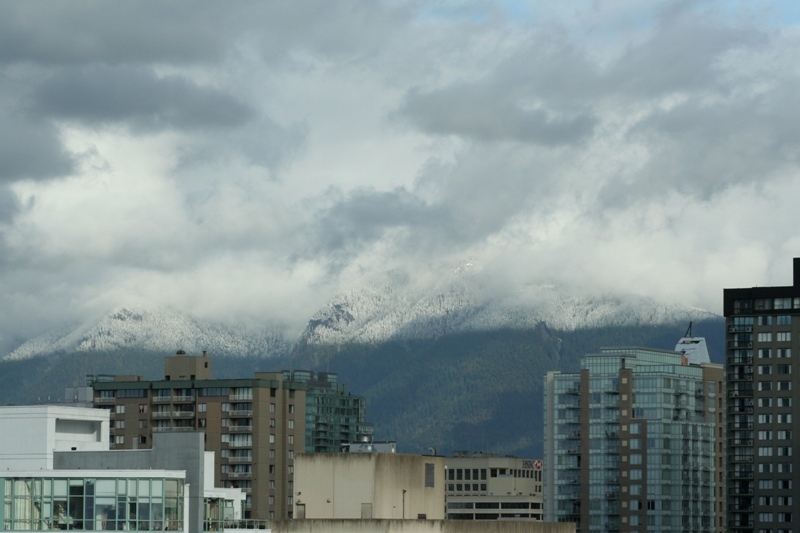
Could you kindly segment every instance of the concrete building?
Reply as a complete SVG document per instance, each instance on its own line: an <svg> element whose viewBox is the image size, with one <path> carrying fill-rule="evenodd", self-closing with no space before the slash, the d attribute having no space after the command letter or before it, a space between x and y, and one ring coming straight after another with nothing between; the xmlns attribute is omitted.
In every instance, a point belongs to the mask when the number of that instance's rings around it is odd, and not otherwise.
<svg viewBox="0 0 800 533"><path fill-rule="evenodd" d="M800 472L800 454L793 452L800 447L800 432L794 430L794 424L800 415L800 374L795 363L800 345L800 258L794 258L793 285L788 286L724 289L724 311L727 335L726 353L728 397L727 413L728 435L728 532L788 533L798 528L792 525L794 518L800 519L800 486L793 478L795 473Z"/></svg>
<svg viewBox="0 0 800 533"><path fill-rule="evenodd" d="M722 366L709 363L690 364L681 352L640 348L605 348L583 358L579 374L547 373L545 385L545 429L544 496L545 520L577 522L580 532L693 532L724 533L724 374Z"/></svg>
<svg viewBox="0 0 800 533"><path fill-rule="evenodd" d="M54 452L61 451L102 451L108 449L109 435L109 417L107 412L99 412L93 409L43 405L41 406L12 406L0 407L0 470L29 470L52 469Z"/></svg>
<svg viewBox="0 0 800 533"><path fill-rule="evenodd" d="M447 519L460 520L542 520L542 460L502 457L492 454L462 452L446 459L446 493Z"/></svg>
<svg viewBox="0 0 800 533"><path fill-rule="evenodd" d="M295 517L301 519L443 519L445 506L445 461L443 457L400 454L370 453L315 453L298 455L296 465Z"/></svg>
<svg viewBox="0 0 800 533"><path fill-rule="evenodd" d="M154 435L163 433L203 431L206 450L215 453L214 486L241 489L248 495L245 504L246 518L269 520L292 517L295 452L305 451L305 418L306 396L305 384L286 380L282 372L256 373L252 379L212 379L210 358L206 355L194 357L180 351L174 356L165 358L165 379L160 381L145 381L137 376L117 376L110 380L94 381L94 405L111 413L111 442L114 450L151 448Z"/></svg>
<svg viewBox="0 0 800 533"><path fill-rule="evenodd" d="M4 497L0 506L0 531L77 530L121 530L138 531L165 530L186 531L221 530L227 525L241 529L249 525L242 520L244 493L237 489L215 488L213 484L214 453L204 451L203 432L166 433L154 435L153 448L140 450L108 450L108 438L101 429L108 424L108 412L95 409L59 406L0 407L0 448L3 452L3 469L0 473L0 493Z"/></svg>

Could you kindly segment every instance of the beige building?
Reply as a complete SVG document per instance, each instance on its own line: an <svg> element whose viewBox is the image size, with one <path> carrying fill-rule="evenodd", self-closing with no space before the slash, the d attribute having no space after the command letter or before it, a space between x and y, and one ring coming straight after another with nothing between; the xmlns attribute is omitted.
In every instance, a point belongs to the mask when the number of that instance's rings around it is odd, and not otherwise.
<svg viewBox="0 0 800 533"><path fill-rule="evenodd" d="M446 488L447 518L455 520L542 520L542 460L498 456L493 454L471 453L462 452L446 460Z"/></svg>
<svg viewBox="0 0 800 533"><path fill-rule="evenodd" d="M445 500L445 458L432 456L372 453L319 453L315 454L298 454L295 465L295 517L310 519L422 519L435 520L444 518Z"/></svg>
<svg viewBox="0 0 800 533"><path fill-rule="evenodd" d="M252 379L212 379L210 358L206 356L189 356L180 351L174 356L165 358L165 379L160 381L144 381L138 376L108 376L93 383L95 407L107 409L111 417L111 449L150 449L154 433L201 431L205 432L205 450L215 452L214 486L241 489L246 493L245 518L273 520L292 517L295 452L302 452L305 448L306 384L285 380L282 372L256 373Z"/></svg>

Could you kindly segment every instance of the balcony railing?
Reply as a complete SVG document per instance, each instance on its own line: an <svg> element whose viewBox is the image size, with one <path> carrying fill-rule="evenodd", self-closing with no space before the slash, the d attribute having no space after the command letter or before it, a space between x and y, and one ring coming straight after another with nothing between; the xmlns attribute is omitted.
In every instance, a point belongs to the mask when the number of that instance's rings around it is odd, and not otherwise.
<svg viewBox="0 0 800 533"><path fill-rule="evenodd" d="M229 433L230 432L252 432L253 428L251 424L246 426L228 426Z"/></svg>
<svg viewBox="0 0 800 533"><path fill-rule="evenodd" d="M252 456L245 456L243 457L229 457L228 460L229 463L251 463L253 460Z"/></svg>
<svg viewBox="0 0 800 533"><path fill-rule="evenodd" d="M115 397L98 397L94 399L95 404L96 403L113 403L117 400Z"/></svg>
<svg viewBox="0 0 800 533"><path fill-rule="evenodd" d="M173 413L173 417L176 418L192 418L196 415L194 411L174 411Z"/></svg>
<svg viewBox="0 0 800 533"><path fill-rule="evenodd" d="M173 396L172 398L172 402L175 403L181 403L194 402L195 400L195 396Z"/></svg>
<svg viewBox="0 0 800 533"><path fill-rule="evenodd" d="M250 410L231 410L233 411L229 411L228 415L231 417L252 417L254 411Z"/></svg>
<svg viewBox="0 0 800 533"><path fill-rule="evenodd" d="M154 396L152 399L153 403L168 403L172 401L172 396L170 395L168 396Z"/></svg>

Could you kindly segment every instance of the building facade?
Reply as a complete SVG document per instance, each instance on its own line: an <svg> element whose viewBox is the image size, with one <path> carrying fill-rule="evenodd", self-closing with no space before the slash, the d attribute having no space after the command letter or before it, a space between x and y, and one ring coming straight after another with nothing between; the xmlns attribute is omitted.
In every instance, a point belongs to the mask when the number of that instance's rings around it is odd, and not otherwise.
<svg viewBox="0 0 800 533"><path fill-rule="evenodd" d="M460 452L446 459L446 493L447 519L458 520L542 520L542 460L508 457L501 457L491 454Z"/></svg>
<svg viewBox="0 0 800 533"><path fill-rule="evenodd" d="M734 533L788 533L799 529L791 524L794 518L800 519L800 486L794 483L793 477L800 467L798 454L793 452L800 444L800 435L793 431L793 421L799 416L796 398L800 385L795 362L800 345L800 258L794 258L793 286L724 289L724 312L727 333L728 435L728 530Z"/></svg>
<svg viewBox="0 0 800 533"><path fill-rule="evenodd" d="M325 519L404 520L413 519L444 520L445 500L445 457L389 453L308 453L297 456L295 516L300 519Z"/></svg>
<svg viewBox="0 0 800 533"><path fill-rule="evenodd" d="M362 397L348 394L344 385L338 381L338 374L327 372L316 372L304 370L283 371L284 380L306 384L305 434L305 452L325 452L332 453L341 451L342 445L351 442L372 441L374 430L372 424L366 423L366 400Z"/></svg>
<svg viewBox="0 0 800 533"><path fill-rule="evenodd" d="M548 373L545 380L545 410L544 513L546 521L575 522L580 532L691 532L724 533L724 464L722 454L724 442L724 372L722 366L709 363L691 364L681 352L640 348L605 348L582 359L580 374Z"/></svg>
<svg viewBox="0 0 800 533"><path fill-rule="evenodd" d="M109 380L98 380L93 383L95 407L109 410L111 418L111 447L116 450L125 449L151 448L154 433L203 431L205 435L205 449L215 452L214 485L225 488L240 488L246 493L245 518L268 520L290 518L293 510L294 455L305 450L305 384L286 380L282 372L256 373L252 379L212 379L210 358L205 355L195 357L179 352L176 356L165 358L165 380L145 381L137 376L117 376Z"/></svg>

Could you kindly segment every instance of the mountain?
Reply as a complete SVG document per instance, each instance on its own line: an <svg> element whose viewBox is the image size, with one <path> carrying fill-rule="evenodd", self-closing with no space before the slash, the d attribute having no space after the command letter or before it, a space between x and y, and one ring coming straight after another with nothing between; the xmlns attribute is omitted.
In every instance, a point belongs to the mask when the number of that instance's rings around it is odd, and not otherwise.
<svg viewBox="0 0 800 533"><path fill-rule="evenodd" d="M87 374L134 374L149 379L162 379L163 357L183 348L188 354L211 353L214 378L251 377L253 372L303 368L335 372L351 393L366 396L369 420L375 424L377 439L397 439L400 451L421 452L432 446L445 453L467 449L525 456L542 454L542 382L547 371L577 372L581 357L604 346L636 345L672 350L691 320L696 335L707 337L712 361L721 362L724 354L724 319L697 308L663 304L640 296L589 294L552 284L535 284L503 289L467 264L440 278L427 281L396 270L337 297L312 316L298 339L289 339L277 325L254 329L205 321L174 310L143 311L119 308L103 318L27 341L0 361L0 403L28 403L63 397L64 388L82 384Z"/></svg>
<svg viewBox="0 0 800 533"><path fill-rule="evenodd" d="M234 326L202 320L173 310L141 311L119 308L98 321L88 321L74 328L67 328L44 335L24 343L2 359L6 361L11 361L62 353L85 352L103 352L134 349L153 352L174 353L179 347L192 354L207 351L215 355L242 357L274 357L285 355L291 347L278 327L254 331L243 326Z"/></svg>
<svg viewBox="0 0 800 533"><path fill-rule="evenodd" d="M338 345L356 342L371 343L396 340L433 339L449 334L507 329L531 329L544 322L549 328L565 331L613 326L664 324L711 319L715 314L698 308L678 305L665 305L648 298L633 295L585 294L553 284L530 284L499 295L495 287L488 288L485 279L473 274L469 264L436 281L433 285L419 284L419 280L403 272L393 271L357 290L338 296L312 317L297 345Z"/></svg>

